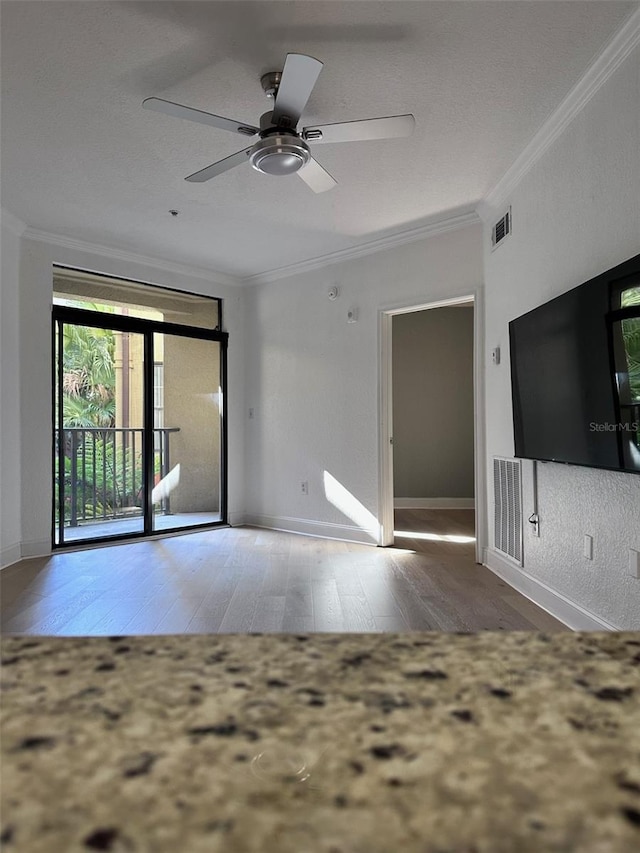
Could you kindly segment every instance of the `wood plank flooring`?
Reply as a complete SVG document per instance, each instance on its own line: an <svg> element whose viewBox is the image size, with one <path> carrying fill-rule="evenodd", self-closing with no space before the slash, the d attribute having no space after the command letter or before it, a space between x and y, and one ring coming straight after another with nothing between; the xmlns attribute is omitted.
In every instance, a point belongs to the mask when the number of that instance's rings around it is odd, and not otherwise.
<svg viewBox="0 0 640 853"><path fill-rule="evenodd" d="M216 529L172 538L56 554L49 557L23 561L0 572L1 620L3 634L91 635L265 632L351 632L521 630L569 630L474 560L473 511L396 510L396 546L381 548L245 527Z"/></svg>

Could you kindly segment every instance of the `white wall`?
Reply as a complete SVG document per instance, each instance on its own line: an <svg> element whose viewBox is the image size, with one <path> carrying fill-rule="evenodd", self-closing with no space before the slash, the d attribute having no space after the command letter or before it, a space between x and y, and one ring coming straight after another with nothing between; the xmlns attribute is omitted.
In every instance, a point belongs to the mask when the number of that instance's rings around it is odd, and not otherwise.
<svg viewBox="0 0 640 853"><path fill-rule="evenodd" d="M254 287L248 293L246 328L249 347L246 406L254 409L255 418L247 421L247 518L251 521L306 532L373 541L378 516L378 413L379 371L378 311L473 293L482 284L481 226L473 225L416 242ZM325 471L337 481L329 498L325 491ZM347 310L353 307L358 310L358 323L347 324ZM335 301L328 300L327 291L334 284L341 293ZM309 481L309 496L301 495L301 481Z"/></svg>
<svg viewBox="0 0 640 853"><path fill-rule="evenodd" d="M51 379L51 335L52 267L55 263L224 298L224 329L229 332L229 389L228 412L229 434L229 512L232 519L242 512L244 506L243 401L244 364L243 295L239 288L222 285L198 275L190 275L168 265L140 262L119 256L60 245L24 236L22 240L20 271L20 331L19 354L21 388L20 429L21 443L2 440L2 447L19 458L21 469L21 505L20 542L22 557L49 552L51 542L52 448ZM1 363L16 363L16 336L5 339L3 334ZM3 497L5 492L3 459Z"/></svg>
<svg viewBox="0 0 640 853"><path fill-rule="evenodd" d="M474 325L473 306L438 308L395 315L393 319L393 446L394 496L402 498L460 498L474 500Z"/></svg>
<svg viewBox="0 0 640 853"><path fill-rule="evenodd" d="M513 455L508 337L508 321L640 252L640 51L637 47L527 174L504 204L512 204L513 234L494 252L485 251L486 322L486 432L489 467L492 455ZM628 575L628 548L640 549L640 476L549 464L539 465L539 507L542 534L537 540L525 524L524 567L526 573L582 609L621 629L640 629L640 581ZM531 463L525 463L525 519L532 512ZM595 536L594 561L583 558L583 534ZM503 357L500 367L490 367L489 350L500 344ZM488 499L492 507L492 471L487 469ZM489 221L484 236L484 246L489 247Z"/></svg>
<svg viewBox="0 0 640 853"><path fill-rule="evenodd" d="M18 356L19 326L19 268L20 240L3 213L2 220L0 288L0 543L0 567L19 560L21 539L20 522L21 487L20 470L20 368Z"/></svg>

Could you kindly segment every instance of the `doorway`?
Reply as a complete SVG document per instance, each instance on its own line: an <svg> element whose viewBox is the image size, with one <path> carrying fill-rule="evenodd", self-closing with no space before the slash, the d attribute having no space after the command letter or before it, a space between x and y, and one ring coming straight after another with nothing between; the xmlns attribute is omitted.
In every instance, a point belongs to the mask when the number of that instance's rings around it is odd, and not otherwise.
<svg viewBox="0 0 640 853"><path fill-rule="evenodd" d="M225 412L227 335L216 328L169 322L171 302L183 299L175 292L161 311L143 303L150 300L159 303L159 293L148 294L123 303L103 279L95 283L96 276L78 286L84 298L72 292L78 280L68 271L58 274L53 311L54 367L54 397L53 452L54 458L53 547L112 541L226 523L226 423ZM92 286L108 291L110 298L88 303Z"/></svg>
<svg viewBox="0 0 640 853"><path fill-rule="evenodd" d="M484 543L484 471L481 464L482 430L480 383L481 333L478 303L480 294L476 293L436 302L386 309L380 312L380 502L381 544L413 547L427 539L437 548L448 549L450 543L459 543L467 551L471 550L476 562L482 562ZM394 323L398 347L394 386ZM398 371L401 367L407 372L400 378ZM409 531L418 534L411 539ZM428 334L428 342L420 338Z"/></svg>

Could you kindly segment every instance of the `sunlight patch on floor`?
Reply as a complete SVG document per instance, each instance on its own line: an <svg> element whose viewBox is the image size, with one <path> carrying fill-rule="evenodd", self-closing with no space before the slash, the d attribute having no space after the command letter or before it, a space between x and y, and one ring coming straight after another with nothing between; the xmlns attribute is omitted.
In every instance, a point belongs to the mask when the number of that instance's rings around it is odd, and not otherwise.
<svg viewBox="0 0 640 853"><path fill-rule="evenodd" d="M394 537L400 538L423 539L433 541L464 544L476 542L475 537L462 535L436 534L432 533L394 530Z"/></svg>

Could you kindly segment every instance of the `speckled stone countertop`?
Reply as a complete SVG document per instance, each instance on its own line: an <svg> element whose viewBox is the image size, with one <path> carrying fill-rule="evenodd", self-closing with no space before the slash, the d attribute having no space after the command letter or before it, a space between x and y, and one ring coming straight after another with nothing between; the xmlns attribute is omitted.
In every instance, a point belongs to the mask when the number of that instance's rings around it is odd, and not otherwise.
<svg viewBox="0 0 640 853"><path fill-rule="evenodd" d="M640 850L640 634L481 634L471 635L430 634L277 636L253 635L105 638L5 638L2 643L3 729L3 850L49 853L92 850L131 851L326 853L476 853L586 851L610 853Z"/></svg>

